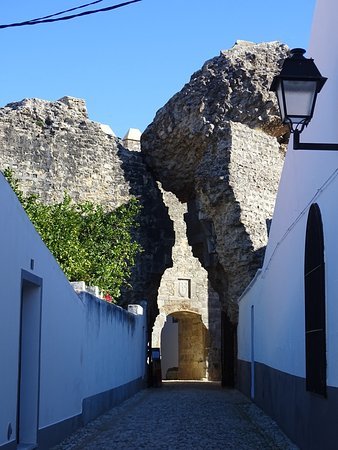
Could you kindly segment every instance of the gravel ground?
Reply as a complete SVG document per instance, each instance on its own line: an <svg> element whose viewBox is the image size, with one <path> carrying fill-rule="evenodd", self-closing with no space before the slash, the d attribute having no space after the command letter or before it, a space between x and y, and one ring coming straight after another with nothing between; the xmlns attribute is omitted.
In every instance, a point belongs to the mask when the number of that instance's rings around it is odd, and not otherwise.
<svg viewBox="0 0 338 450"><path fill-rule="evenodd" d="M146 389L93 421L57 446L52 450L95 450L122 449L188 449L200 450L224 449L249 450L256 449L269 450L274 449L297 450L296 446L292 444L273 421L237 390L223 389L218 383L202 382L164 382L161 388Z"/></svg>

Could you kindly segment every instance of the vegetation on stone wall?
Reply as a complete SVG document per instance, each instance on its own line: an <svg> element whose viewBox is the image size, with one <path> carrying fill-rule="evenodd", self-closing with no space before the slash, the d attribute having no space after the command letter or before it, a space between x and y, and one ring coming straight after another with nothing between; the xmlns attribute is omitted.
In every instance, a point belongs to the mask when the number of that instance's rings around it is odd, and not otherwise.
<svg viewBox="0 0 338 450"><path fill-rule="evenodd" d="M61 203L51 204L43 204L37 195L25 195L21 189L17 180L10 169L5 169L4 175L14 191L36 229L70 281L84 281L87 285L98 286L104 293L107 300L116 302L120 295L120 288L128 283L132 267L135 263L135 257L141 251L141 247L132 236L132 231L137 225L137 217L140 207L138 201L134 198L127 203L117 208L113 211L107 211L103 206L89 202L75 203L66 193Z"/></svg>

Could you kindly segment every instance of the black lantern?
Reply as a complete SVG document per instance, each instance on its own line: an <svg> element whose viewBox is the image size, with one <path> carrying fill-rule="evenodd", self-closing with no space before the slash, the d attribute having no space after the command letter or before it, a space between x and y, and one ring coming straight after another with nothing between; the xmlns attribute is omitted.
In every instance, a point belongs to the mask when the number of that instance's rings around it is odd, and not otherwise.
<svg viewBox="0 0 338 450"><path fill-rule="evenodd" d="M270 90L276 93L279 105L282 122L289 125L291 133L294 133L294 149L313 150L338 150L338 144L306 143L300 143L300 134L309 123L313 116L317 95L321 90L327 79L321 75L312 58L304 58L305 49L296 48L291 51L291 56L285 59L280 74L274 77L271 85Z"/></svg>
<svg viewBox="0 0 338 450"><path fill-rule="evenodd" d="M283 123L288 124L292 133L296 129L302 132L305 126L307 126L313 115L317 95L321 90L327 78L322 77L313 60L304 57L305 49L296 48L291 51L291 56L285 60L280 74L274 77L270 90L276 93Z"/></svg>

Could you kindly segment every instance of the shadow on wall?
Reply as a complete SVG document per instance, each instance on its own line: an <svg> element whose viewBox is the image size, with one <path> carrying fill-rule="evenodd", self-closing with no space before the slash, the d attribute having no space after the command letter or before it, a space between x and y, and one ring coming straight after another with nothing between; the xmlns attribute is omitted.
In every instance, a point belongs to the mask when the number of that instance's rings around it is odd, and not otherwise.
<svg viewBox="0 0 338 450"><path fill-rule="evenodd" d="M118 155L122 162L122 168L130 186L129 193L139 199L142 207L139 219L140 227L134 232L143 249L142 253L138 255L130 282L132 289L125 289L122 293L122 300L124 304L135 303L144 298L148 299L149 327L150 330L158 313L157 302L158 289L163 274L167 267L172 267L172 249L175 239L173 224L168 214L168 210L163 201L162 195L154 179L144 161L143 155L137 151L130 151L119 145Z"/></svg>
<svg viewBox="0 0 338 450"><path fill-rule="evenodd" d="M226 262L227 268L219 261L219 256L216 249L216 235L212 219L200 215L195 201L189 201L188 206L188 212L185 216L189 244L191 245L194 256L199 259L202 265L207 271L210 284L219 296L220 305L216 309L214 300L209 296L209 315L218 314L221 309L220 323L221 341L220 357L222 385L227 386L234 386L236 382L236 365L237 351L236 334L238 314L238 305L231 300L237 290L241 292L254 275L256 271L261 265L264 257L265 247L256 251L250 250L252 246L250 239L243 226L241 232L234 234L236 241L232 243L232 248L229 247L229 256L233 255L233 259ZM241 261L237 255L244 255ZM232 292L228 289L231 285Z"/></svg>

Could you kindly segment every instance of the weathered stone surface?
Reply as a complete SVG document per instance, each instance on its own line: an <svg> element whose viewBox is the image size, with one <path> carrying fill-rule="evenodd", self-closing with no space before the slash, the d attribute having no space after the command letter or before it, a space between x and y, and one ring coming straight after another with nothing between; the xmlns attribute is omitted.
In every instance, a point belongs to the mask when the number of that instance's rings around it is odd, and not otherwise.
<svg viewBox="0 0 338 450"><path fill-rule="evenodd" d="M129 185L125 180L120 160L115 156L118 149L118 141L112 136L104 132L99 124L88 119L86 108L84 101L70 97L65 97L55 102L50 102L38 99L26 99L20 102L10 104L0 109L0 118L1 168L11 167L20 181L20 185L25 192L38 193L44 201L52 202L61 200L66 190L75 200L95 200L99 198L101 202L115 207L130 199Z"/></svg>
<svg viewBox="0 0 338 450"><path fill-rule="evenodd" d="M20 187L27 193L36 193L46 202L60 201L66 192L76 201L90 200L114 208L128 201L131 196L136 196L141 202L140 228L135 233L144 250L138 259L131 281L132 289L125 289L123 293L124 304L135 303L144 298L149 300L149 312L152 319L156 316L157 310L156 298L161 276L165 269L171 266L171 248L174 240L173 227L159 189L143 160L143 156L139 152L126 150L114 134L98 123L89 120L84 101L70 97L64 97L58 101L52 102L36 99L26 99L20 102L10 104L0 109L0 171L9 166L20 181Z"/></svg>
<svg viewBox="0 0 338 450"><path fill-rule="evenodd" d="M175 239L172 221L168 213L168 207L163 200L162 194L143 159L143 155L137 151L130 151L119 145L118 156L122 164L125 180L129 184L130 193L138 198L142 207L139 220L141 225L136 231L136 235L144 251L137 257L131 281L131 289L123 290L124 304L137 303L143 299L149 300L149 316L152 324L158 312L157 301L158 290L163 273L167 268L172 266L172 249Z"/></svg>
<svg viewBox="0 0 338 450"><path fill-rule="evenodd" d="M152 347L161 347L161 333L169 314L179 321L179 359L178 376L182 379L195 379L206 378L210 380L220 380L220 354L221 350L220 321L220 304L219 297L208 281L208 274L197 258L193 256L191 247L188 245L186 226L184 219L187 209L187 205L180 202L174 194L163 191L163 199L168 208L169 215L174 224L175 242L172 252L173 266L165 271L162 277L158 293L157 301L159 313L154 325L152 337ZM199 351L200 359L196 353L197 347Z"/></svg>
<svg viewBox="0 0 338 450"><path fill-rule="evenodd" d="M192 76L190 82L157 113L153 122L142 135L141 144L146 160L165 189L176 194L181 201L188 203L187 225L189 239L194 252L208 271L210 280L222 299L223 307L235 322L237 312L236 301L260 265L267 239L266 221L271 219L288 133L285 127L280 123L276 101L269 89L272 80L287 54L287 47L277 42L258 44L238 42L233 48L206 62L202 68Z"/></svg>

